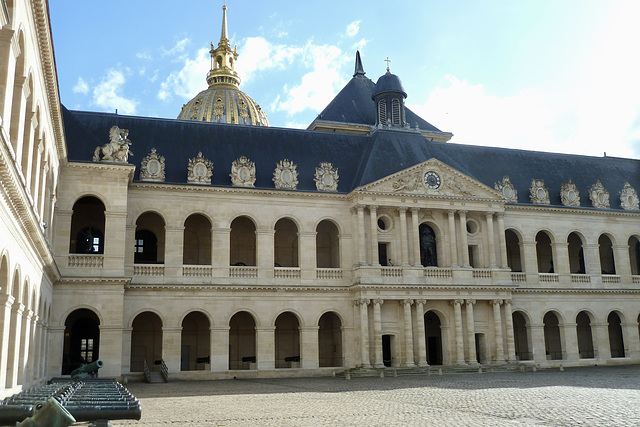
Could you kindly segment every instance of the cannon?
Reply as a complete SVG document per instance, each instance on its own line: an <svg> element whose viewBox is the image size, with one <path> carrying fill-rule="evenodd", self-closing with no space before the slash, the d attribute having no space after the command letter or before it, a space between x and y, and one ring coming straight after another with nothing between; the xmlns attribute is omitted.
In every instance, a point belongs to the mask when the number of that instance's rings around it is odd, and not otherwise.
<svg viewBox="0 0 640 427"><path fill-rule="evenodd" d="M72 371L71 376L74 380L79 380L89 378L96 378L99 369L103 367L103 362L99 359L91 363L86 364Z"/></svg>
<svg viewBox="0 0 640 427"><path fill-rule="evenodd" d="M75 423L76 419L55 399L52 397L45 403L38 403L35 407L32 416L25 419L16 426L18 427L66 427Z"/></svg>

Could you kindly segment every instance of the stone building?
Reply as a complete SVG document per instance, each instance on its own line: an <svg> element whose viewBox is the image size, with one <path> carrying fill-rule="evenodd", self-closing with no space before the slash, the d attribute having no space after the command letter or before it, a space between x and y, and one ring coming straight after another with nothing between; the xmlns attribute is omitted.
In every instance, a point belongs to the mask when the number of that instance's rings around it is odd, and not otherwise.
<svg viewBox="0 0 640 427"><path fill-rule="evenodd" d="M0 59L1 138L0 151L0 296L0 385L5 395L70 371L84 361L104 360L101 376L142 375L143 369L158 370L162 360L173 377L321 375L348 368L504 363L535 363L546 367L640 362L640 213L637 190L640 186L640 161L448 144L450 136L407 109L401 80L388 70L375 82L367 77L358 53L353 77L306 130L272 128L259 104L239 89L240 78L234 69L238 55L227 39L225 7L220 43L212 48L208 87L183 107L178 119L160 119L68 110L60 106L46 1L3 1Z"/></svg>

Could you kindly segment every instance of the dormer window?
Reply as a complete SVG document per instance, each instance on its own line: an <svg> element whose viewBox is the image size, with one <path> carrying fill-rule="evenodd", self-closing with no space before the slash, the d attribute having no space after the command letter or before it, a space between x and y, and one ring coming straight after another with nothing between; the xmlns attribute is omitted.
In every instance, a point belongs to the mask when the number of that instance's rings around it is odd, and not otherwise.
<svg viewBox="0 0 640 427"><path fill-rule="evenodd" d="M401 124L400 103L399 99L395 98L393 98L392 103L392 123L393 125L397 125L399 126Z"/></svg>
<svg viewBox="0 0 640 427"><path fill-rule="evenodd" d="M379 124L385 125L387 121L386 106L386 101L381 99L378 103Z"/></svg>

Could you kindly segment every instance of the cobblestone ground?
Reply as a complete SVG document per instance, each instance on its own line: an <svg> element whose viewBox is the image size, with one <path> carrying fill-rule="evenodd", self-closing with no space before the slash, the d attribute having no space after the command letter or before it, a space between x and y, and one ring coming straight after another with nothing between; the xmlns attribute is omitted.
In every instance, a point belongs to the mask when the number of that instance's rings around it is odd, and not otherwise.
<svg viewBox="0 0 640 427"><path fill-rule="evenodd" d="M130 383L128 387L142 402L142 421L113 421L112 426L132 425L145 426L175 425L180 426L421 426L425 425L484 426L640 426L640 366L598 367L519 373L453 374L389 378L321 378L191 381L178 381L167 384Z"/></svg>

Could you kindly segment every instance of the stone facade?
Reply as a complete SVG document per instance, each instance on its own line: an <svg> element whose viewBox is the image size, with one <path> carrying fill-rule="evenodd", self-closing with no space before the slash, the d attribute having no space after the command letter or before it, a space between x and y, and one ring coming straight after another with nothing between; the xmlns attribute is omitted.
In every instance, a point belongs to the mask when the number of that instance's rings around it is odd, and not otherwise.
<svg viewBox="0 0 640 427"><path fill-rule="evenodd" d="M640 215L635 188L593 188L594 199L600 204L608 194L623 194L623 208L574 206L568 188L553 188L536 176L528 177L530 200L518 202L518 194L507 175L492 188L435 157L345 192L344 168L338 188L337 167L314 160L315 173L298 166L304 159L277 163L271 187L254 185L256 169L275 170L249 153L234 165L191 153L194 165L204 165L204 173L187 177L188 165L184 165L185 183L164 183L165 161L152 152L123 161L67 161L60 114L54 70L20 65L24 59L51 58L51 38L46 13L26 13L33 8L47 9L46 2L15 2L10 23L3 23L1 156L0 277L1 312L0 383L3 396L68 372L81 361L103 359L102 376L141 375L145 365L156 370L155 360L163 360L174 377L269 376L324 374L355 367L418 366L446 364L535 363L543 366L636 363L640 361L639 307L640 297ZM231 170L229 186L212 184L211 176ZM20 22L33 33L31 38L8 28L19 28ZM572 202L552 204L550 193ZM317 190L300 189L304 178ZM41 74L37 78L20 73L32 69ZM133 128L129 139L137 144ZM40 40L40 47L25 41ZM159 162L150 170L150 159ZM145 172L135 179L138 167Z"/></svg>

